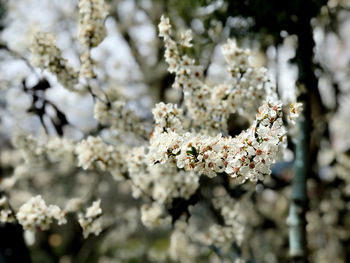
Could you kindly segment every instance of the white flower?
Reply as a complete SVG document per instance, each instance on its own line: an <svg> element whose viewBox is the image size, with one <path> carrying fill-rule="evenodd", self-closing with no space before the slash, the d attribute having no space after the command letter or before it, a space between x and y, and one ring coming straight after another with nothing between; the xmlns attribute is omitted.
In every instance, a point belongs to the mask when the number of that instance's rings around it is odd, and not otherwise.
<svg viewBox="0 0 350 263"><path fill-rule="evenodd" d="M98 236L102 231L101 223L98 221L85 218L82 214L79 214L78 219L78 221L83 230L83 234L84 238L86 238L91 234Z"/></svg>
<svg viewBox="0 0 350 263"><path fill-rule="evenodd" d="M223 137L220 133L215 137L193 133L188 133L182 134L170 130L166 130L156 127L150 142L148 157L152 164L168 165L195 171L197 173L213 177L220 173L224 172L241 182L247 180L254 181L261 180L266 176L270 174L270 167L275 162L279 148L285 141L285 131L281 117L282 113L279 102L275 103L265 102L257 116L257 121L253 123L250 129L244 131L235 138L229 137ZM267 114L263 116L260 113L266 110ZM271 114L267 113L275 112Z"/></svg>
<svg viewBox="0 0 350 263"><path fill-rule="evenodd" d="M108 13L107 12L107 8L103 0L79 0L79 14L80 14L78 30L78 38L82 43L90 48L98 46L106 36L106 29L104 25L104 22Z"/></svg>
<svg viewBox="0 0 350 263"><path fill-rule="evenodd" d="M180 262L188 263L193 262L195 262L196 257L199 253L199 248L192 242L191 241L190 237L187 235L186 230L186 222L181 221L177 221L175 227L175 229L172 233L170 239L170 243L169 252L171 259Z"/></svg>
<svg viewBox="0 0 350 263"><path fill-rule="evenodd" d="M58 222L58 224L64 224L67 222L65 216L66 212L61 210L58 206L54 205L46 206L45 202L40 195L32 198L27 202L20 207L18 212L16 216L18 221L23 227L25 230L29 230L33 231L37 227L43 230L47 230L55 218Z"/></svg>
<svg viewBox="0 0 350 263"><path fill-rule="evenodd" d="M162 128L168 129L169 128L173 130L180 131L182 130L182 110L178 108L176 104L175 105L170 103L166 104L162 102L157 104L156 104L152 111L152 113L154 117L155 123L161 127Z"/></svg>
<svg viewBox="0 0 350 263"><path fill-rule="evenodd" d="M168 37L166 36L170 35L171 31L170 32L171 28L169 18L166 18L163 14L161 17L161 21L158 26L159 32L159 36L162 37Z"/></svg>
<svg viewBox="0 0 350 263"><path fill-rule="evenodd" d="M84 238L86 238L91 234L98 235L102 232L101 222L98 220L102 213L102 209L101 211L100 204L101 200L96 200L98 201L94 201L92 205L86 209L86 213L85 214L81 214L81 212L78 216L78 221L81 227L82 227L83 233Z"/></svg>
<svg viewBox="0 0 350 263"><path fill-rule="evenodd" d="M203 68L197 64L195 60L186 55L180 53L179 45L190 46L191 35L189 30L183 33L178 44L171 36L171 26L168 18L162 17L160 25L160 36L164 38L165 46L165 59L168 64L168 71L175 74L175 81L172 87L182 89L184 96L184 104L189 117L191 118L192 125L195 129L202 130L202 133L206 133L214 135L221 131L227 132L227 125L230 115L237 112L247 118L250 122L253 120L257 109L262 103L268 93L274 94L274 87L271 85L265 68L253 68L249 62L249 50L239 49L234 41L230 40L224 45L223 52L232 76L231 82L211 87L208 86L203 79Z"/></svg>
<svg viewBox="0 0 350 263"><path fill-rule="evenodd" d="M101 200L98 200L93 202L92 206L86 209L86 215L84 216L89 217L96 217L101 214L102 214L102 209L100 207Z"/></svg>
<svg viewBox="0 0 350 263"><path fill-rule="evenodd" d="M0 223L10 223L15 222L15 217L13 211L10 209L7 198L4 195L1 199L0 197Z"/></svg>
<svg viewBox="0 0 350 263"><path fill-rule="evenodd" d="M163 215L165 214L164 207L161 205L157 203L152 203L152 205L146 204L144 204L141 208L141 220L144 225L148 227L153 227L162 225L168 223L170 223L170 218L171 217Z"/></svg>
<svg viewBox="0 0 350 263"><path fill-rule="evenodd" d="M293 124L295 124L296 121L300 115L300 112L301 114L303 108L301 107L303 106L302 103L291 103L289 109L289 113L288 117L289 121Z"/></svg>
<svg viewBox="0 0 350 263"><path fill-rule="evenodd" d="M192 33L192 31L190 30L184 30L186 31L182 31L180 35L180 44L185 47L191 47L194 45L191 43L193 38Z"/></svg>
<svg viewBox="0 0 350 263"><path fill-rule="evenodd" d="M0 223L11 223L15 222L15 217L12 211L13 210L7 209L1 209L0 212Z"/></svg>
<svg viewBox="0 0 350 263"><path fill-rule="evenodd" d="M30 49L32 53L31 63L35 66L42 69L46 69L57 76L57 80L61 83L63 87L75 91L74 87L78 82L78 75L76 71L73 67L69 65L67 60L62 57L62 52L56 45L54 37L52 34L40 32L37 32L34 36Z"/></svg>
<svg viewBox="0 0 350 263"><path fill-rule="evenodd" d="M132 132L136 134L136 135L145 136L146 132L144 127L140 121L139 117L135 113L135 112L130 109L126 108L126 101L116 100L109 102L111 103L106 103L99 100L96 101L94 107L94 118L98 120L103 125L109 126L115 130L119 136L123 136ZM110 95L107 96L111 100Z"/></svg>
<svg viewBox="0 0 350 263"><path fill-rule="evenodd" d="M235 240L239 244L242 242L245 229L245 225L244 223L246 220L245 216L243 212L244 207L234 201L227 193L222 187L218 187L213 190L214 196L212 202L215 209L219 210L225 222L225 226L220 225L216 224L211 225L208 231L202 236L200 233L199 237L200 241L208 245L213 245L217 247L222 247L226 246Z"/></svg>
<svg viewBox="0 0 350 263"><path fill-rule="evenodd" d="M238 48L235 40L229 39L223 48L223 54L228 65L229 65L229 69L231 73L235 76L246 71L250 65L248 58L250 54L250 50L245 50Z"/></svg>

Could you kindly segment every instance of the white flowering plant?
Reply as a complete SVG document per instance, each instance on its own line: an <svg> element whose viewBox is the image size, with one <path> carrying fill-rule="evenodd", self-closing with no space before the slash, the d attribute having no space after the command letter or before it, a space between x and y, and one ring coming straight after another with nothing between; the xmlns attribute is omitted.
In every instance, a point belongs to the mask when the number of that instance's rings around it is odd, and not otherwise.
<svg viewBox="0 0 350 263"><path fill-rule="evenodd" d="M43 136L35 136L22 129L12 135L13 148L2 152L0 165L13 168L9 175L0 180L0 223L19 223L26 232L49 231L50 227L56 230L77 222L85 239L91 240L97 236L105 237L104 246L106 251L121 240L125 242L141 229L151 236L158 232L168 233L169 243L166 250L165 260L193 262L214 252L223 257L229 257L232 248L238 251L242 248L242 257L246 257L247 252L243 249L253 235L252 229L258 227L262 217L254 208L252 197L257 188L270 180L273 165L282 158L287 148L288 131L293 127L302 110L302 104L296 101L289 105L282 103L266 68L254 66L251 60L252 55L249 50L240 48L235 40L229 39L222 46L222 52L226 65L228 78L219 83L211 83L205 70L187 50L196 46L192 30L183 30L177 37L168 17L161 15L158 27L159 36L164 42L164 57L168 71L174 78L171 88L181 96L177 103L158 102L144 115L135 107L125 94L99 76L98 64L93 58L93 53L107 36L106 22L108 6L102 0L79 0L78 40L81 48L79 66L73 66L57 45L53 34L40 31L34 33L30 47L31 55L30 63L39 75L52 74L62 88L74 96L92 96L93 102L92 109L97 128L84 133L77 139L64 132L55 136L49 132ZM232 116L242 118L249 125L236 134L231 133ZM59 110L44 99L44 104L53 107L62 124L67 125L68 121ZM244 262L239 252L234 254L235 262ZM150 249L147 257L163 257ZM53 204L47 205L43 198L47 199ZM35 92L36 100L42 99ZM123 204L127 199L131 206ZM44 190L50 184L52 189ZM47 193L41 196L40 190ZM147 249L141 246L141 252ZM200 220L208 216L208 220Z"/></svg>

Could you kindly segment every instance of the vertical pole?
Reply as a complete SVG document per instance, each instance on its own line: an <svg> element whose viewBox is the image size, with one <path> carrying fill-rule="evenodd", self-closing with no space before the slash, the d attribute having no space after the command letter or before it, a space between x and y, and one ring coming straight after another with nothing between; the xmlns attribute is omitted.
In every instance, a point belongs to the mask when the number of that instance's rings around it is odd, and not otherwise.
<svg viewBox="0 0 350 263"><path fill-rule="evenodd" d="M310 143L312 127L311 110L311 96L317 96L318 92L318 82L313 70L313 51L315 44L313 38L313 32L311 24L311 18L316 15L309 10L315 11L316 7L311 2L299 0L298 3L298 10L296 26L296 33L298 37L298 46L296 52L295 60L298 66L298 81L301 94L298 99L303 105L303 112L298 124L299 126L299 132L296 144L295 156L294 175L292 185L291 202L287 221L289 228L289 252L293 262L307 262L306 220L305 216L307 209L308 202L307 197L307 177L311 170L310 159Z"/></svg>
<svg viewBox="0 0 350 263"><path fill-rule="evenodd" d="M292 184L291 202L287 221L289 226L289 247L290 255L295 262L307 262L306 243L306 224L305 215L307 208L306 182L309 169L309 130L310 132L309 118L307 118L307 111L309 110L304 108L304 113L301 120L299 122L299 134L297 138L294 171L294 176Z"/></svg>

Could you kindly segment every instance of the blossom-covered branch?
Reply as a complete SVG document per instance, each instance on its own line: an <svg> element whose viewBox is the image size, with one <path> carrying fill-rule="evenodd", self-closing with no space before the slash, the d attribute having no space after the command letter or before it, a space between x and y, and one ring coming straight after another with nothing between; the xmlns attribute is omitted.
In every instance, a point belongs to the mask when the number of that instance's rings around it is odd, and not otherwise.
<svg viewBox="0 0 350 263"><path fill-rule="evenodd" d="M188 170L193 170L199 173L212 177L224 172L241 182L248 180L253 181L262 180L271 173L270 168L273 163L275 163L280 147L282 147L286 139L286 131L283 125L282 116L282 107L281 103L266 102L260 107L256 116L256 120L250 128L234 138L230 137L225 137L220 134L214 137L207 135L192 133L178 133L171 128L158 126L155 129L150 142L149 160L151 164L165 164ZM162 123L159 119L163 118L171 114L170 110L161 116L155 114L156 123ZM168 122L163 121L163 125ZM156 107L162 107L161 104ZM155 109L153 113L158 112Z"/></svg>
<svg viewBox="0 0 350 263"><path fill-rule="evenodd" d="M176 41L172 38L171 33L172 33L169 18L162 16L159 26L159 36L164 37L165 47L165 59L168 64L168 71L176 75L173 87L183 89L185 106L193 122L194 126L213 134L221 131L227 133L227 124L230 114L237 112L252 121L259 106L261 106L268 93L273 94L274 90L267 75L267 70L264 68L254 68L249 61L250 54L249 50L243 50L237 47L235 41L230 40L223 46L223 53L232 77L228 82L212 87L208 86L204 81L203 70L202 66L196 64L195 60L186 55L182 55ZM189 47L193 36L187 32L179 42L185 47Z"/></svg>
<svg viewBox="0 0 350 263"><path fill-rule="evenodd" d="M81 56L81 60L80 75L87 78L95 78L96 76L93 70L93 66L94 62L91 57L91 49L98 46L106 36L107 32L104 23L107 16L107 8L103 0L79 0L79 15L78 38L81 43L84 47L85 51Z"/></svg>
<svg viewBox="0 0 350 263"><path fill-rule="evenodd" d="M76 91L75 86L78 82L78 74L76 70L68 63L67 59L63 58L61 50L56 46L55 39L53 35L49 33L39 32L34 35L32 43L30 48L32 52L31 64L42 69L46 69L57 77L58 82L62 84L63 87L69 90Z"/></svg>

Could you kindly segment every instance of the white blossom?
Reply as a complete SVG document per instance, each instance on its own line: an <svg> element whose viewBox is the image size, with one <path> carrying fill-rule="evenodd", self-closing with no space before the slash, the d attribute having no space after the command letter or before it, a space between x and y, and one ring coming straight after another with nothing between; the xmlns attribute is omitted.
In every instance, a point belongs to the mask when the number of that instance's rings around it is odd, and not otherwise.
<svg viewBox="0 0 350 263"><path fill-rule="evenodd" d="M282 109L280 103L272 103L266 102L263 106L259 108L256 119L251 128L234 137L225 137L219 134L215 137L191 133L180 134L170 130L165 131L157 126L150 141L149 154L149 161L153 164L162 164L175 165L179 168L183 168L187 170L193 170L198 173L213 177L218 173L226 172L226 173L240 182L247 180L255 181L262 180L271 173L270 169L271 165L275 162L280 148L285 141L286 130L283 126L282 118Z"/></svg>
<svg viewBox="0 0 350 263"><path fill-rule="evenodd" d="M169 18L168 18L163 15L161 17L161 21L158 26L159 32L159 36L162 37L167 37L171 32L170 33L171 27L170 22Z"/></svg>
<svg viewBox="0 0 350 263"><path fill-rule="evenodd" d="M194 262L197 255L199 254L198 247L194 244L186 233L186 224L187 223L180 220L175 224L175 228L171 235L170 240L169 254L172 260L173 260L186 263Z"/></svg>
<svg viewBox="0 0 350 263"><path fill-rule="evenodd" d="M168 18L162 17L159 25L160 31L160 36L164 38L165 46L165 59L168 64L168 71L175 74L175 80L173 87L182 89L184 96L184 102L186 109L194 127L210 134L216 134L219 132L227 132L227 124L230 114L237 112L251 121L253 120L257 109L261 106L268 92L273 93L274 89L270 82L265 68L254 68L249 62L250 51L239 49L234 41L230 40L224 45L223 52L232 76L229 82L211 87L203 80L203 68L197 64L195 60L185 55L181 55L177 42L171 37L171 26ZM186 39L190 39L189 33L186 33Z"/></svg>
<svg viewBox="0 0 350 263"><path fill-rule="evenodd" d="M103 0L79 0L79 12L80 16L79 18L78 35L78 39L85 45L89 47L95 47L99 45L106 36L106 29L104 25L104 22L108 13L107 12L107 8Z"/></svg>
<svg viewBox="0 0 350 263"><path fill-rule="evenodd" d="M153 166L149 166L145 154L145 150L144 146L139 148L133 149L128 157L129 163L129 173L133 195L136 198L147 195L152 197L157 202L165 205L170 204L174 198L182 198L187 199L199 188L199 176L192 172L179 171L173 167Z"/></svg>
<svg viewBox="0 0 350 263"><path fill-rule="evenodd" d="M101 200L96 200L98 201L94 201L92 205L86 209L86 213L84 214L80 213L78 216L78 221L81 227L82 227L83 233L84 238L86 238L91 234L98 235L102 232L101 222L98 220L102 213L102 209L100 207Z"/></svg>
<svg viewBox="0 0 350 263"><path fill-rule="evenodd" d="M180 35L180 44L185 47L191 47L194 45L191 43L193 38L192 33L192 31L190 30L184 30L186 31L182 31Z"/></svg>
<svg viewBox="0 0 350 263"><path fill-rule="evenodd" d="M207 231L194 233L194 239L209 246L211 245L219 248L226 247L230 247L232 242L235 241L239 246L242 242L244 237L245 225L246 218L243 212L244 207L241 206L239 202L235 202L227 193L222 187L218 187L214 189L214 197L212 201L213 205L220 213L224 220L224 225L212 224Z"/></svg>
<svg viewBox="0 0 350 263"><path fill-rule="evenodd" d="M250 51L248 50L244 50L237 47L236 41L229 39L223 48L223 54L227 63L229 66L229 70L233 76L236 76L236 74L242 74L247 71L247 70L250 66L249 60L248 59L250 55Z"/></svg>
<svg viewBox="0 0 350 263"><path fill-rule="evenodd" d="M300 115L300 114L302 111L303 107L302 103L291 103L289 108L289 112L288 119L292 124L295 124L296 121Z"/></svg>
<svg viewBox="0 0 350 263"><path fill-rule="evenodd" d="M0 198L0 223L12 223L16 221L15 216L13 212L8 203L8 199L4 196Z"/></svg>
<svg viewBox="0 0 350 263"><path fill-rule="evenodd" d="M156 104L152 111L156 125L160 125L158 126L165 129L171 128L169 129L180 131L182 130L182 122L183 124L182 115L182 110L178 108L176 104L175 105L170 103L166 104L162 102L161 102L157 104Z"/></svg>
<svg viewBox="0 0 350 263"><path fill-rule="evenodd" d="M153 203L152 205L144 204L141 208L141 220L144 225L148 227L152 227L159 226L170 223L170 217L165 215L164 207L161 205L157 203Z"/></svg>
<svg viewBox="0 0 350 263"><path fill-rule="evenodd" d="M122 155L123 153L123 149L115 147L104 142L102 139L103 138L90 136L85 140L83 140L77 144L76 149L76 153L78 157L78 165L84 169L94 169L99 168L105 171L109 171L113 174L119 173L123 173L126 168L126 163L125 163Z"/></svg>
<svg viewBox="0 0 350 263"><path fill-rule="evenodd" d="M88 207L86 210L86 217L95 217L101 214L102 213L102 209L100 207L101 200L96 200L98 201L94 201L91 207Z"/></svg>
<svg viewBox="0 0 350 263"><path fill-rule="evenodd" d="M79 14L78 37L79 41L81 42L85 49L84 53L80 56L81 62L80 71L80 75L87 78L95 78L96 76L93 69L94 62L91 57L91 49L98 46L103 40L106 36L106 29L104 23L108 13L107 8L103 0L79 0Z"/></svg>
<svg viewBox="0 0 350 263"><path fill-rule="evenodd" d="M95 102L94 109L94 118L98 120L101 124L110 126L110 127L118 136L122 136L126 134L130 134L132 132L139 136L144 137L147 133L145 128L140 121L140 118L136 115L134 111L128 108L125 101L119 100L117 99L109 103L105 103L99 100Z"/></svg>
<svg viewBox="0 0 350 263"><path fill-rule="evenodd" d="M29 230L33 231L37 227L43 230L47 230L53 221L53 218L57 220L59 225L67 223L65 216L66 212L62 210L56 205L51 205L47 206L45 202L39 194L37 197L33 197L20 207L18 212L16 215L18 222L22 225L25 230Z"/></svg>
<svg viewBox="0 0 350 263"><path fill-rule="evenodd" d="M78 82L78 75L76 71L73 67L69 65L68 61L62 57L62 53L60 49L56 46L55 40L53 35L49 33L37 32L34 36L30 49L32 53L31 63L35 66L39 67L42 69L46 69L50 72L56 75L58 82L60 82L64 88L75 91L74 87Z"/></svg>

